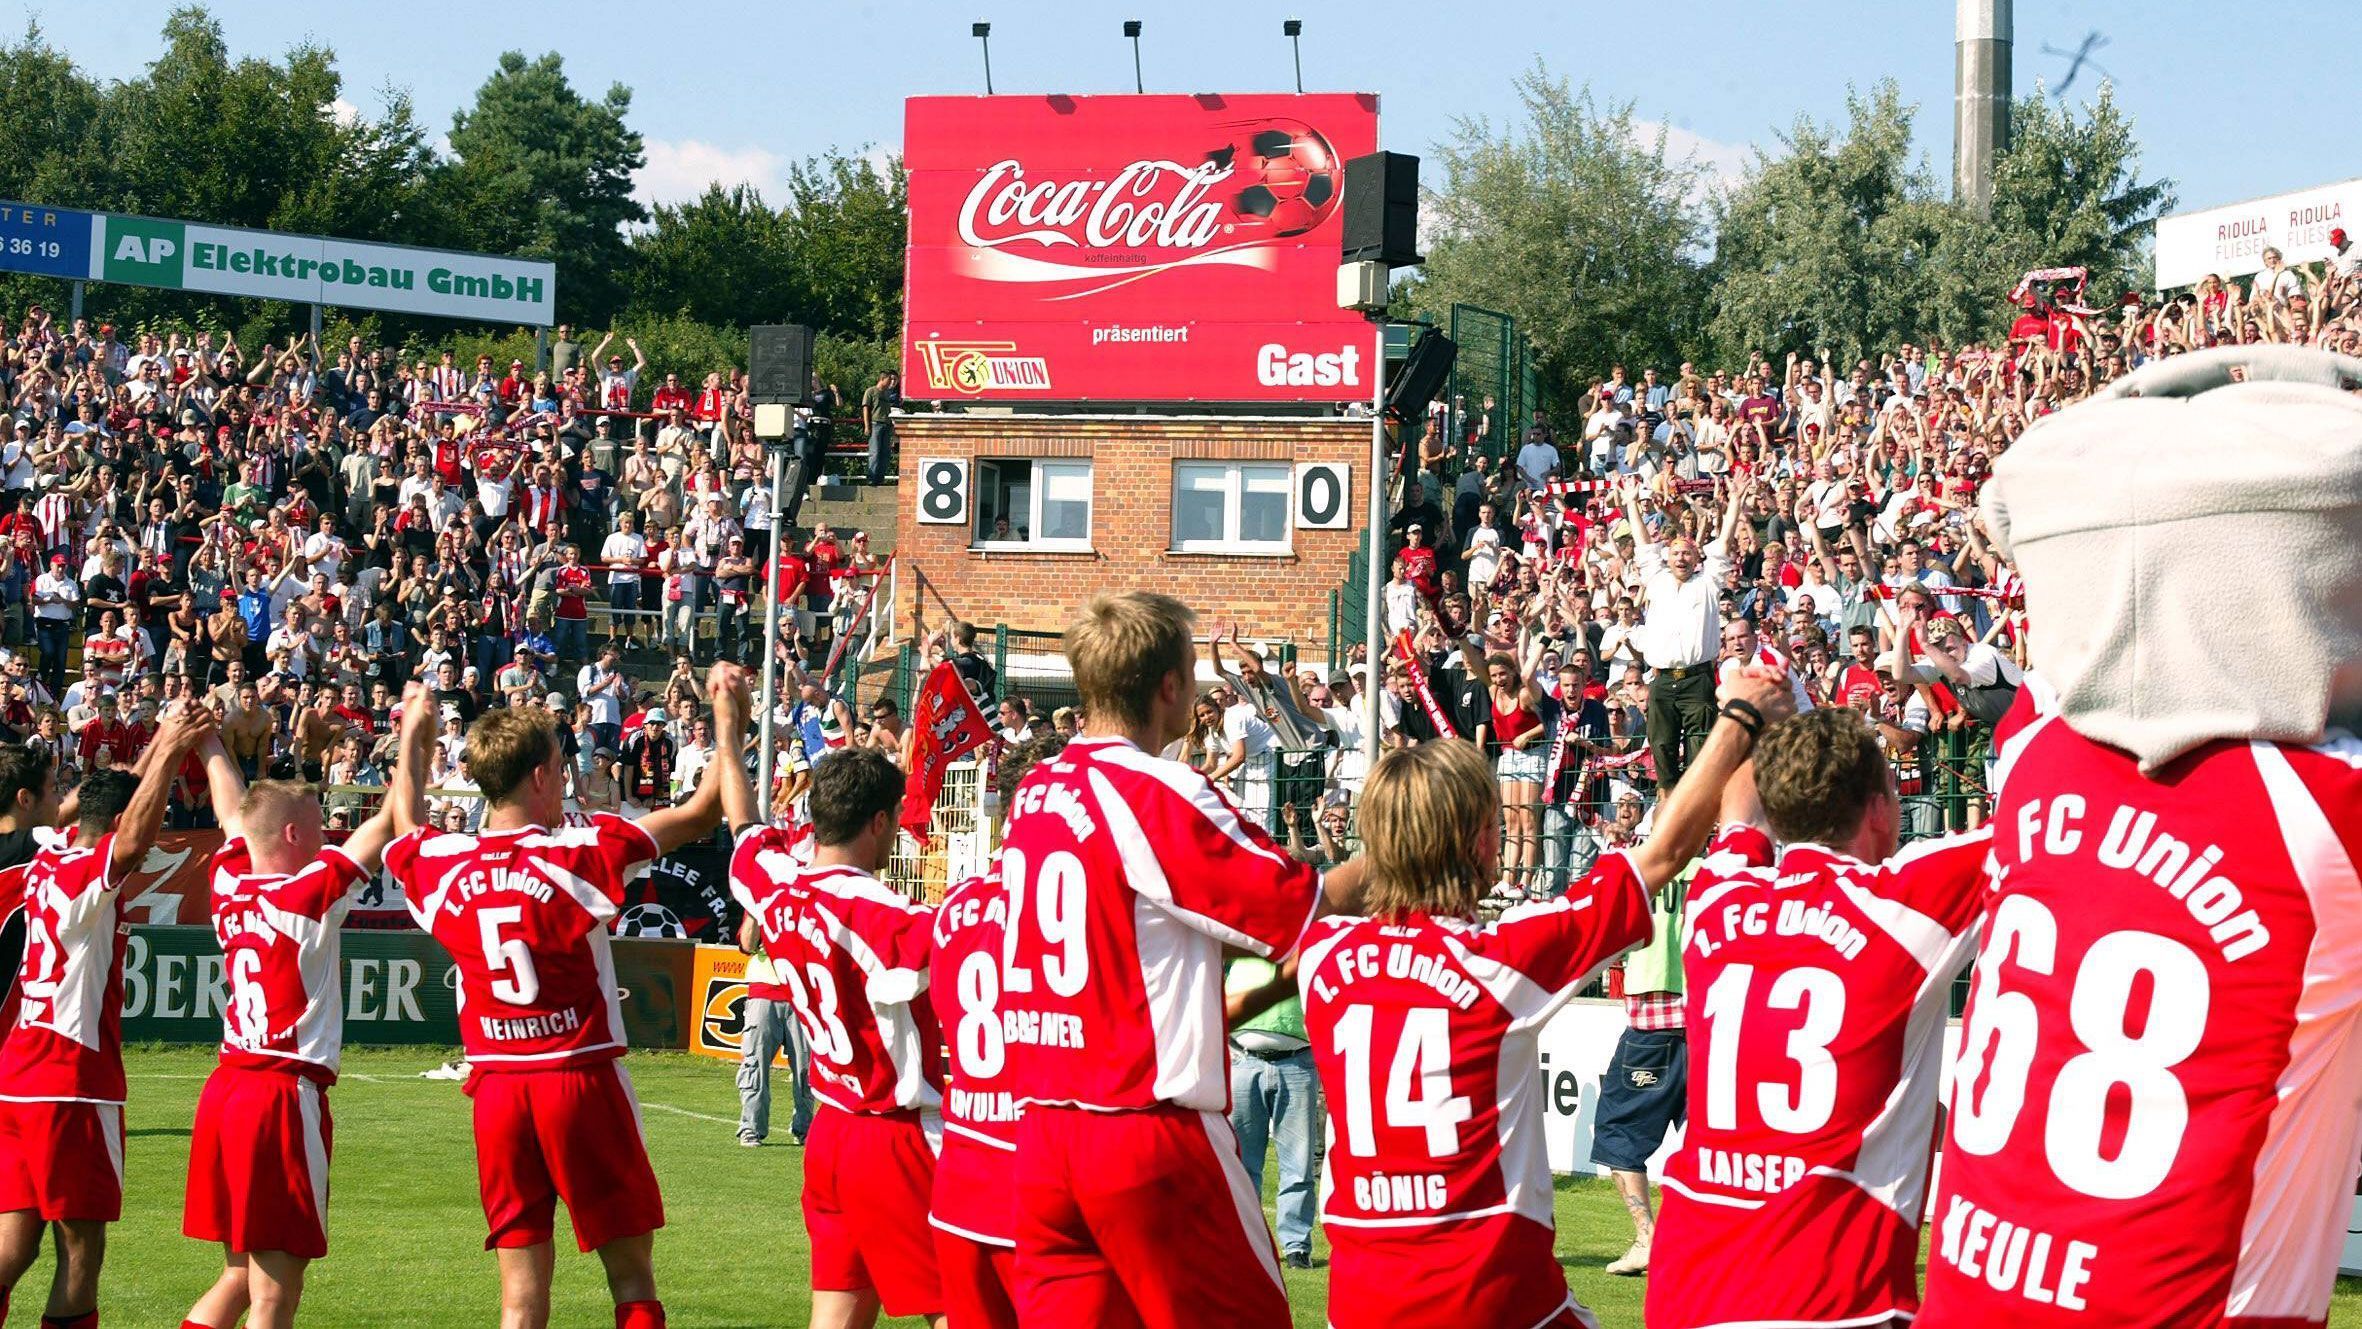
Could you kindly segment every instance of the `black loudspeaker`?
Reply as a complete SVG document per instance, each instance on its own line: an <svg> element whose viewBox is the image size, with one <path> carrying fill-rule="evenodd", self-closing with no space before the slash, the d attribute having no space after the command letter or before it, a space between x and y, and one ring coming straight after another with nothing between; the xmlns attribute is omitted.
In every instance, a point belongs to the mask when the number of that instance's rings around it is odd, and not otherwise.
<svg viewBox="0 0 2362 1329"><path fill-rule="evenodd" d="M1378 261L1392 268L1416 266L1423 261L1417 251L1418 157L1406 154L1378 152L1348 160L1344 175L1342 257L1344 262Z"/></svg>
<svg viewBox="0 0 2362 1329"><path fill-rule="evenodd" d="M749 389L752 404L805 404L809 397L813 335L811 328L803 325L757 325L750 328Z"/></svg>
<svg viewBox="0 0 2362 1329"><path fill-rule="evenodd" d="M1390 382L1386 404L1388 412L1407 419L1423 410L1445 386L1456 361L1457 344L1436 328L1428 327L1421 332Z"/></svg>

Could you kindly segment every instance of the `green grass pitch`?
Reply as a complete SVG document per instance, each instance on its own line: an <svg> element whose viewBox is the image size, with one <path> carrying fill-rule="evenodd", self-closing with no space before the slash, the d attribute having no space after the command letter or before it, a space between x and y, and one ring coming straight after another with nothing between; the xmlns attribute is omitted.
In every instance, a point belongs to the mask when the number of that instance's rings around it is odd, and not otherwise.
<svg viewBox="0 0 2362 1329"><path fill-rule="evenodd" d="M496 1278L476 1197L467 1103L456 1084L416 1078L440 1056L425 1050L352 1050L331 1101L335 1127L330 1257L312 1266L301 1320L321 1327L490 1325L497 1322ZM729 1065L684 1054L634 1053L626 1062L636 1084L671 1223L657 1238L658 1276L670 1323L683 1329L800 1326L807 1322L806 1259L798 1213L800 1151L790 1146L745 1150L735 1144L736 1099ZM131 1049L126 1215L111 1237L101 1316L108 1326L173 1326L219 1270L219 1251L178 1234L189 1130L199 1088L215 1062L210 1049ZM1576 1293L1611 1329L1639 1329L1642 1283L1601 1273L1629 1238L1620 1206L1603 1181L1561 1181L1558 1198L1559 1249ZM600 1327L611 1321L596 1259L575 1254L562 1214L553 1324ZM1286 1272L1298 1326L1321 1326L1325 1268ZM35 1325L49 1278L46 1253L19 1292L13 1324ZM2342 1285L2330 1324L2362 1327L2362 1282Z"/></svg>

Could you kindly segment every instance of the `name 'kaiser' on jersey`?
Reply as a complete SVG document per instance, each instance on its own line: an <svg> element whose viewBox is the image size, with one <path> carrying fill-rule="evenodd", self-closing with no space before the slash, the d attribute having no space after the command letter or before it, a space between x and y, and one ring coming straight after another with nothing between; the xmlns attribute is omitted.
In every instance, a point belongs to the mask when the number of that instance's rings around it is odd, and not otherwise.
<svg viewBox="0 0 2362 1329"><path fill-rule="evenodd" d="M1883 864L1869 864L1815 843L1774 848L1762 830L1732 825L1717 837L1690 888L1683 949L1689 1057L1687 1125L1680 1147L1667 1163L1646 1303L1651 1329L1693 1329L1736 1322L1866 1324L1909 1315L1917 1306L1916 1270L1950 984L1969 956L1988 870L1991 838L1987 830L1914 843Z"/></svg>

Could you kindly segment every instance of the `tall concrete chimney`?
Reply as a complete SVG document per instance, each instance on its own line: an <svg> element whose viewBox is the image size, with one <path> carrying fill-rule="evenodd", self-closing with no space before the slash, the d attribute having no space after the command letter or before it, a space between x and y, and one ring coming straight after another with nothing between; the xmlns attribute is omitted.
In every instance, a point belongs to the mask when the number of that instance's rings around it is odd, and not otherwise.
<svg viewBox="0 0 2362 1329"><path fill-rule="evenodd" d="M2012 86L2013 0L1956 0L1955 198L1981 217L1990 213L1994 157L2009 145Z"/></svg>

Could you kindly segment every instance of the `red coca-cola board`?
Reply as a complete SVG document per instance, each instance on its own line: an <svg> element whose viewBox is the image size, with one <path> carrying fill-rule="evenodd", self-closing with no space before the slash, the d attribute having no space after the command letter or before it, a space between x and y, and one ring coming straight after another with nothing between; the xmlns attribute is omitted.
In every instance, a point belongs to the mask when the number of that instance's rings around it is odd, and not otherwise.
<svg viewBox="0 0 2362 1329"><path fill-rule="evenodd" d="M1356 401L1372 396L1372 330L1359 315L1336 307L1344 161L1377 148L1376 96L1363 94L923 97L907 101L905 147L910 209L903 386L907 399L961 401Z"/></svg>

